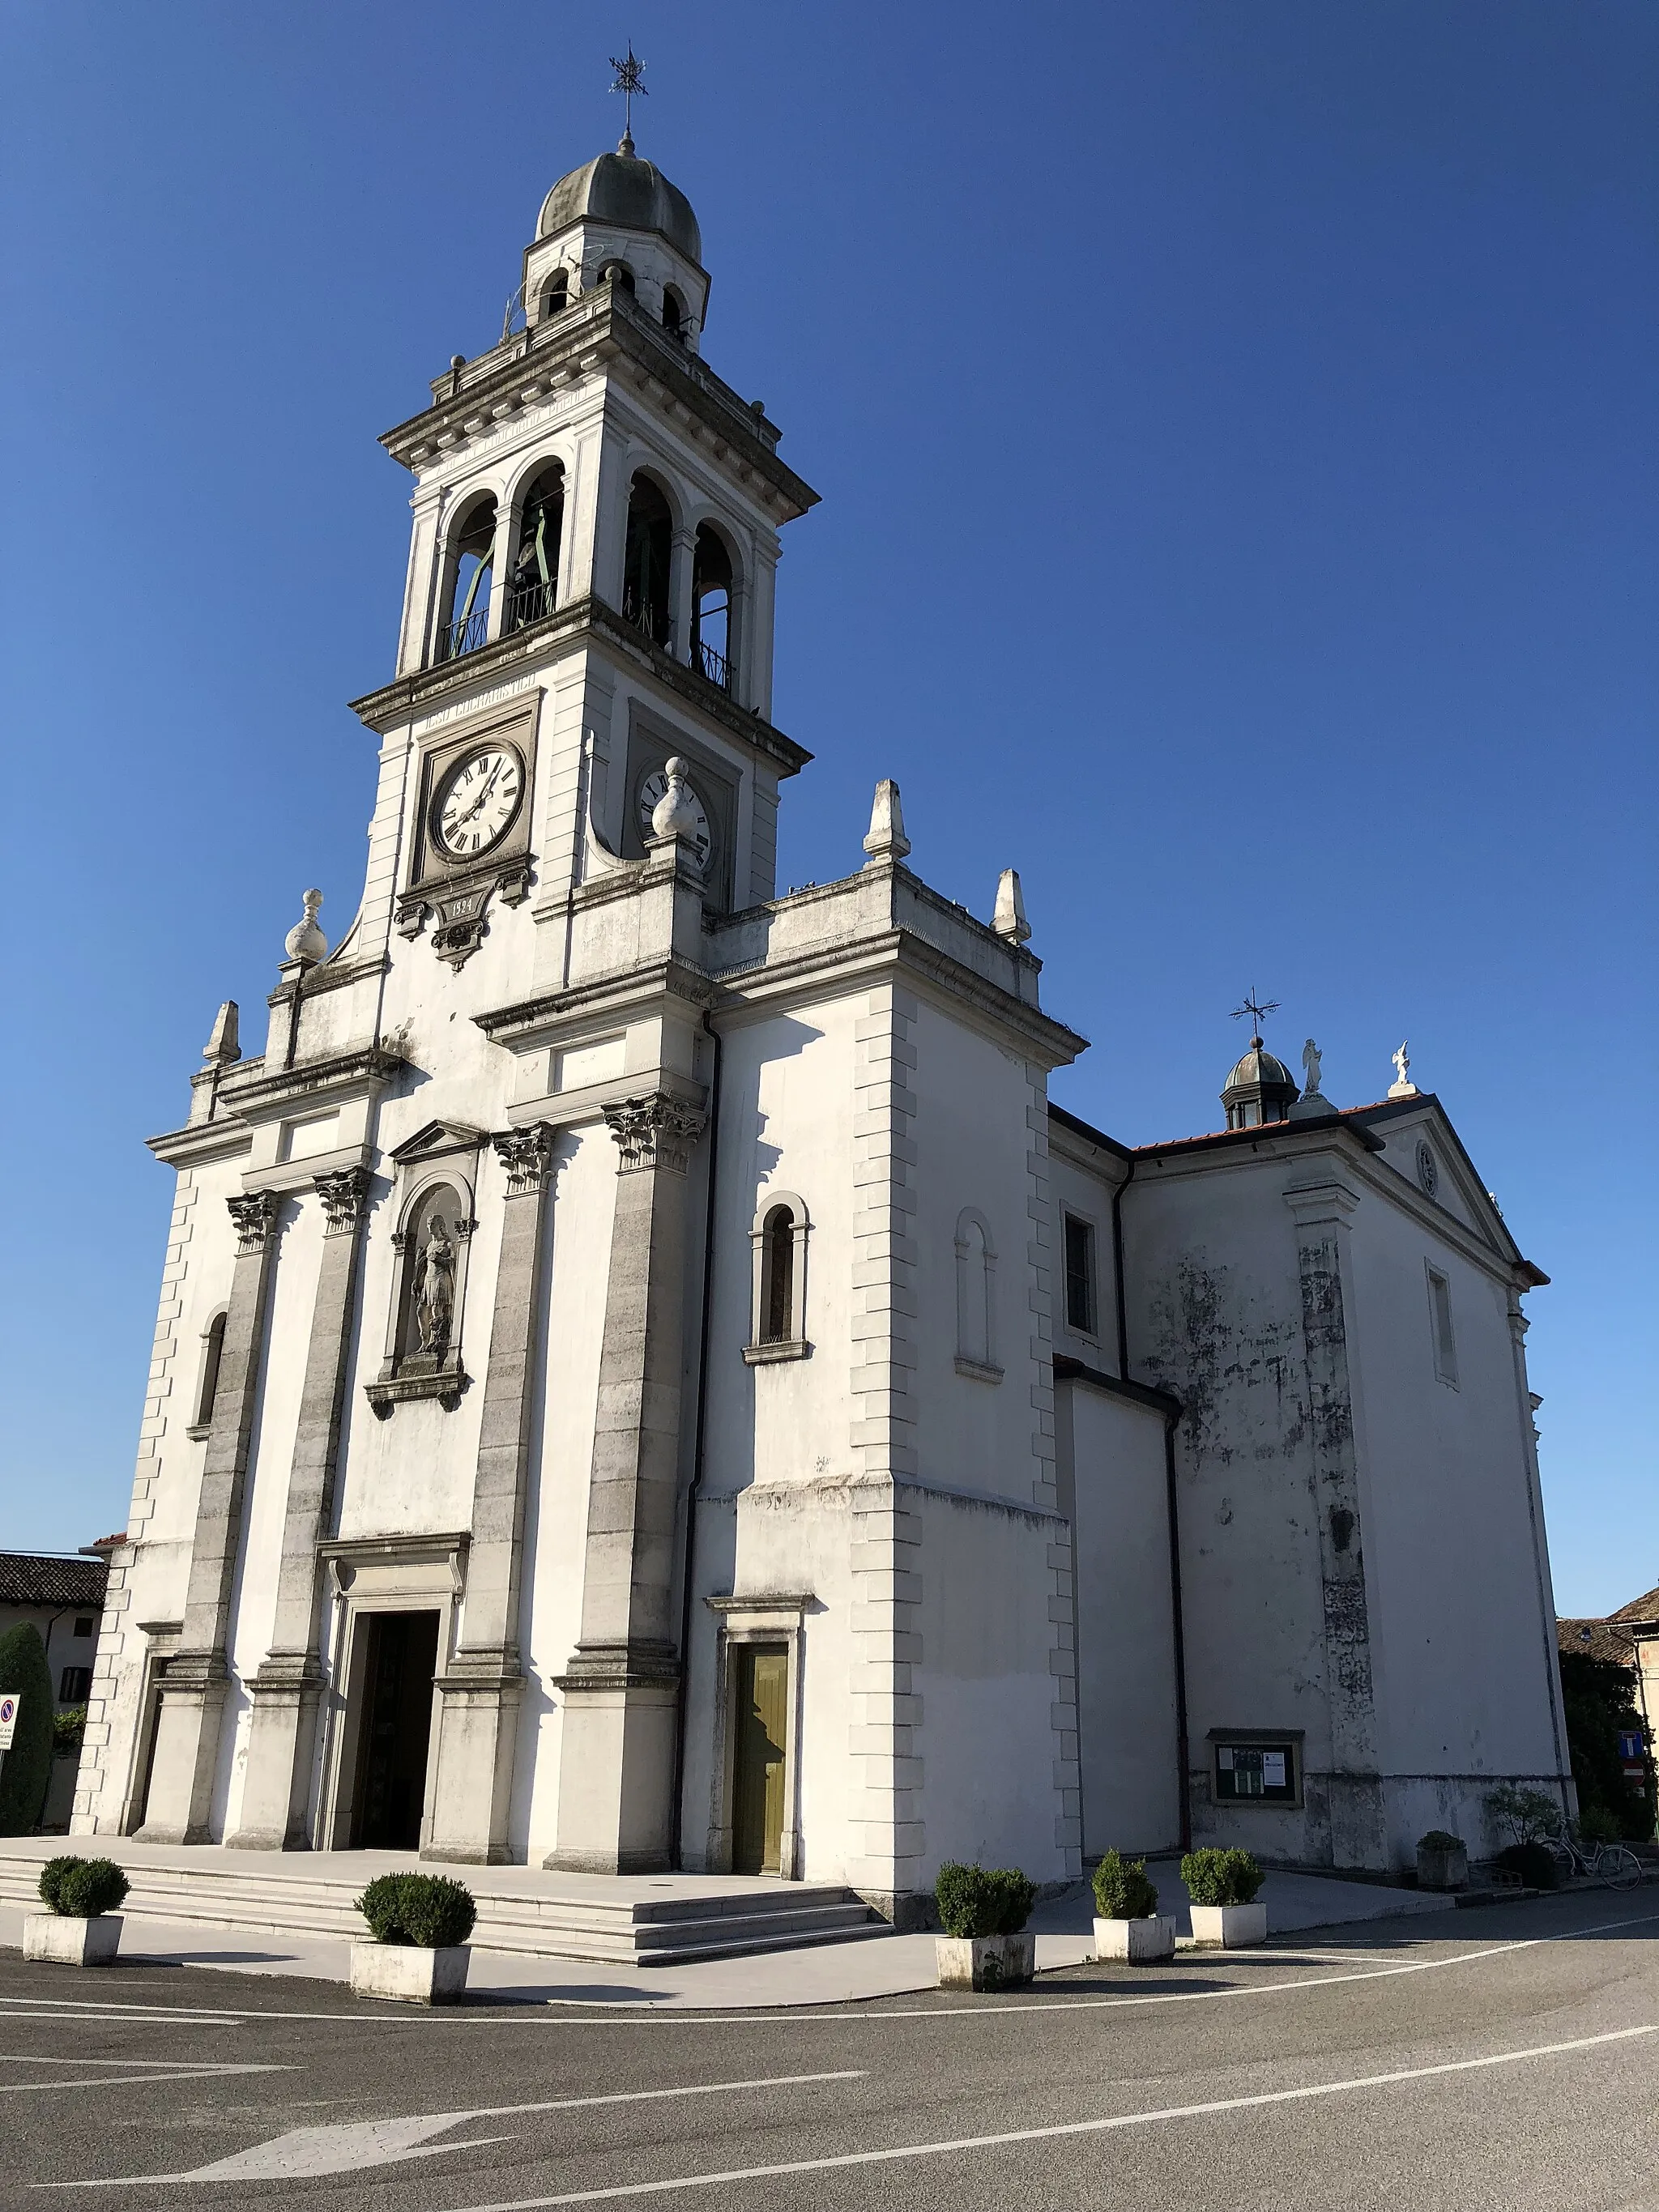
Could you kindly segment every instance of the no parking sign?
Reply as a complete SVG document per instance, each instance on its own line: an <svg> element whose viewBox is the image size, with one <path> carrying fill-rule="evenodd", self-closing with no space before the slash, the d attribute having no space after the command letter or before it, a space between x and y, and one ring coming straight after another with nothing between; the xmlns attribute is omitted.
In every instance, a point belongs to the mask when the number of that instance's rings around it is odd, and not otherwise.
<svg viewBox="0 0 1659 2212"><path fill-rule="evenodd" d="M16 1721L21 1704L21 1694L15 1692L0 1693L0 1752L9 1751L12 1747Z"/></svg>

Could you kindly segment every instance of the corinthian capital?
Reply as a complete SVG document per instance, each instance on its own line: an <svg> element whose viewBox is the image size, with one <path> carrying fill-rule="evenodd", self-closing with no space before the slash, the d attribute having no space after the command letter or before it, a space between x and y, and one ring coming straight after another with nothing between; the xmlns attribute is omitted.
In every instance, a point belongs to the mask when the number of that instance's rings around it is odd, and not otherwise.
<svg viewBox="0 0 1659 2212"><path fill-rule="evenodd" d="M629 1098L603 1109L607 1124L620 1152L619 1172L659 1164L680 1175L686 1173L691 1146L707 1122L705 1110L661 1091L647 1096Z"/></svg>
<svg viewBox="0 0 1659 2212"><path fill-rule="evenodd" d="M325 1215L325 1236L329 1237L349 1233L356 1229L362 1217L369 1177L362 1165L317 1176L313 1186L322 1201Z"/></svg>
<svg viewBox="0 0 1659 2212"><path fill-rule="evenodd" d="M274 1227L279 1208L278 1194L270 1191L261 1191L228 1198L226 1204L237 1233L239 1256L254 1255L264 1248Z"/></svg>
<svg viewBox="0 0 1659 2212"><path fill-rule="evenodd" d="M507 1196L514 1197L538 1191L544 1182L551 1162L553 1145L552 1131L546 1123L537 1123L527 1128L509 1131L492 1137L492 1144L507 1173Z"/></svg>

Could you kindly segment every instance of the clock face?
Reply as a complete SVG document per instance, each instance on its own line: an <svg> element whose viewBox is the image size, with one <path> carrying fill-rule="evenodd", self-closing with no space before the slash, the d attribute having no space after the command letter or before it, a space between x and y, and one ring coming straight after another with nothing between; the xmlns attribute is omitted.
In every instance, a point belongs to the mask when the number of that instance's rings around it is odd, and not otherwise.
<svg viewBox="0 0 1659 2212"><path fill-rule="evenodd" d="M699 868L706 872L712 849L712 830L703 803L689 781L682 787L696 817L695 849ZM640 787L639 816L642 836L648 837L653 834L652 817L656 807L668 790L668 779L664 770L653 771Z"/></svg>
<svg viewBox="0 0 1659 2212"><path fill-rule="evenodd" d="M489 852L515 819L522 796L524 770L517 753L506 746L489 746L465 757L444 779L432 811L434 842L449 860L468 860Z"/></svg>

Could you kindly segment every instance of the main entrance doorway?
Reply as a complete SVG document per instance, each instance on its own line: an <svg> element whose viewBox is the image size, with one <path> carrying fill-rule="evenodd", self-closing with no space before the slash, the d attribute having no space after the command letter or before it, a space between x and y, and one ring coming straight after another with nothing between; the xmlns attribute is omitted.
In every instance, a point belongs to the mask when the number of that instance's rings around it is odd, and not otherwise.
<svg viewBox="0 0 1659 2212"><path fill-rule="evenodd" d="M787 1646L742 1644L735 1650L735 1752L733 1770L732 1862L734 1872L750 1874L779 1872L784 1817L784 1786L788 1661Z"/></svg>
<svg viewBox="0 0 1659 2212"><path fill-rule="evenodd" d="M440 1616L435 1612L368 1613L361 1617L368 1636L351 1841L354 1847L413 1850L420 1845Z"/></svg>

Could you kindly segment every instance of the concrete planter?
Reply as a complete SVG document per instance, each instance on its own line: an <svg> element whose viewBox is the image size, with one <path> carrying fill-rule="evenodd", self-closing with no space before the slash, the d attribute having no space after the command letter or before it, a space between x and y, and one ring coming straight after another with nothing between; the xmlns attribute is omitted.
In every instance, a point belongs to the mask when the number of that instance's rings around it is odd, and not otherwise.
<svg viewBox="0 0 1659 2212"><path fill-rule="evenodd" d="M1152 1916L1133 1918L1094 1918L1095 1955L1097 1960L1123 1960L1132 1963L1152 1963L1174 1958L1177 1923L1173 1916Z"/></svg>
<svg viewBox="0 0 1659 2212"><path fill-rule="evenodd" d="M26 1916L24 1924L24 1959L81 1966L109 1966L116 1960L125 1916L107 1913L91 1917L72 1917L43 1912Z"/></svg>
<svg viewBox="0 0 1659 2212"><path fill-rule="evenodd" d="M1468 1887L1469 1878L1467 1847L1461 1843L1448 1848L1419 1845L1416 1854L1417 1879L1419 1888L1435 1891L1455 1891Z"/></svg>
<svg viewBox="0 0 1659 2212"><path fill-rule="evenodd" d="M1013 1934L963 1940L943 1936L935 1937L939 1987L969 1989L978 1991L1000 1990L1030 1981L1035 1969L1035 1936L1028 1930Z"/></svg>
<svg viewBox="0 0 1659 2212"><path fill-rule="evenodd" d="M1250 1904L1220 1906L1191 1905L1190 1911L1194 1939L1200 1946L1226 1948L1247 1948L1264 1943L1267 1933L1266 1902L1257 1901Z"/></svg>
<svg viewBox="0 0 1659 2212"><path fill-rule="evenodd" d="M465 1945L433 1948L362 1942L352 1943L350 1984L353 1995L429 2005L459 2000L465 1994L471 1947Z"/></svg>

